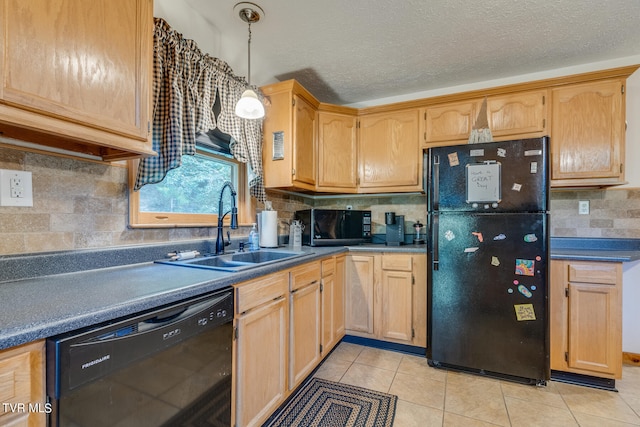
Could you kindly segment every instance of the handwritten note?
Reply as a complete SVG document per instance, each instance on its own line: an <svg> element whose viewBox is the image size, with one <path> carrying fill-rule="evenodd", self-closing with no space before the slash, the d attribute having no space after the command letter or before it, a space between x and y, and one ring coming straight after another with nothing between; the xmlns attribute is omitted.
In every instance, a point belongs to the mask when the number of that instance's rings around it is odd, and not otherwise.
<svg viewBox="0 0 640 427"><path fill-rule="evenodd" d="M467 193L467 203L480 202L499 202L501 199L501 164L497 162L484 162L486 163L470 164L466 165Z"/></svg>

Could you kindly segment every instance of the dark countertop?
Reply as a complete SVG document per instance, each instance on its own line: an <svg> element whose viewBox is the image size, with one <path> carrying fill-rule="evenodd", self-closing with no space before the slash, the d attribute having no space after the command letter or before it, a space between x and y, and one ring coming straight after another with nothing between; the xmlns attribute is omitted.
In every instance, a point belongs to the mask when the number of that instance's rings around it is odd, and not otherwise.
<svg viewBox="0 0 640 427"><path fill-rule="evenodd" d="M222 289L231 285L314 260L346 251L344 247L313 248L302 247L307 255L235 273L159 264L148 262L25 278L0 282L0 350L120 318ZM4 266L0 259L0 270ZM47 259L40 257L41 262Z"/></svg>
<svg viewBox="0 0 640 427"><path fill-rule="evenodd" d="M629 262L640 260L640 239L616 239L594 238L551 238L550 247L550 259L556 259L579 260L592 261L621 262Z"/></svg>
<svg viewBox="0 0 640 427"><path fill-rule="evenodd" d="M310 261L346 251L359 252L395 252L426 253L426 245L387 246L383 244L373 244L344 247L303 247L308 255L236 273L154 264L151 260L160 259L173 250L198 250L204 253L211 247L211 241L201 241L77 251L46 253L31 255L0 256L0 349L7 348L120 318L215 291L248 280ZM551 259L567 259L626 262L640 259L640 239L589 239L551 238Z"/></svg>

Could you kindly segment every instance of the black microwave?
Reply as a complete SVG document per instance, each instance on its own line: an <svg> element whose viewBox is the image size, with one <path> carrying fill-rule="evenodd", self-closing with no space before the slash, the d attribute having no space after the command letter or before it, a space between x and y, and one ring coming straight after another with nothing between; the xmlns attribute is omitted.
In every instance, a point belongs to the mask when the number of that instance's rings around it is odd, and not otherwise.
<svg viewBox="0 0 640 427"><path fill-rule="evenodd" d="M302 233L302 244L312 246L324 246L351 245L371 242L371 211L361 210L310 209L296 212L295 219L300 220L304 227Z"/></svg>

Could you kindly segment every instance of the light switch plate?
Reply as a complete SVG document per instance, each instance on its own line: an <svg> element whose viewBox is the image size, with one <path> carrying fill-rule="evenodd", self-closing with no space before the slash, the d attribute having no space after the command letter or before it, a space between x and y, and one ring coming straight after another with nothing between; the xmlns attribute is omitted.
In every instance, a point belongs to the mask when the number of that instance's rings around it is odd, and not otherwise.
<svg viewBox="0 0 640 427"><path fill-rule="evenodd" d="M0 206L14 206L29 207L33 206L32 179L32 173L24 171L10 170L0 169Z"/></svg>

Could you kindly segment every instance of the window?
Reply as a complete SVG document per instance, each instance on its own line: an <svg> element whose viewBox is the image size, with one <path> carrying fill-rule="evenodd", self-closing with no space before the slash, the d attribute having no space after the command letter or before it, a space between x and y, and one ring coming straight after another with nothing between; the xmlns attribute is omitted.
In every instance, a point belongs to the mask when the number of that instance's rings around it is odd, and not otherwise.
<svg viewBox="0 0 640 427"><path fill-rule="evenodd" d="M199 145L196 156L186 155L182 157L182 165L178 168L170 170L162 182L155 184L147 184L136 192L132 190L132 183L135 179L138 161L132 161L129 166L130 184L130 226L142 228L181 227L209 227L217 225L220 192L225 182L230 181L238 193L237 202L240 223L251 224L254 210L248 193L246 166L231 158L217 154ZM230 191L226 190L223 200L223 213L229 211L231 207ZM225 223L230 219L226 216Z"/></svg>

